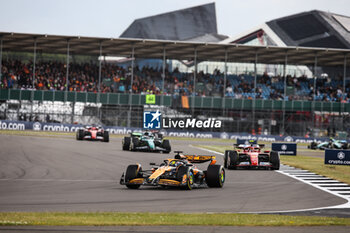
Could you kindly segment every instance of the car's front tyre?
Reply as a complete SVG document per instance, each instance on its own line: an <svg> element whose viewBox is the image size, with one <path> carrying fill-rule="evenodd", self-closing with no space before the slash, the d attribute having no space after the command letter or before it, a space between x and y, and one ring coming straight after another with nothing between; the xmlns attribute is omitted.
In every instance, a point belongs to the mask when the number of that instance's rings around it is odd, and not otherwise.
<svg viewBox="0 0 350 233"><path fill-rule="evenodd" d="M122 142L122 149L125 150L129 150L131 139L130 137L124 137L123 141Z"/></svg>
<svg viewBox="0 0 350 233"><path fill-rule="evenodd" d="M239 160L239 156L237 152L237 151L232 150L228 150L226 151L225 152L225 159L224 164L225 168L232 169L237 169L237 165Z"/></svg>
<svg viewBox="0 0 350 233"><path fill-rule="evenodd" d="M171 151L170 141L168 140L163 140L162 145L162 146L165 150L164 153L170 153Z"/></svg>
<svg viewBox="0 0 350 233"><path fill-rule="evenodd" d="M271 151L270 154L270 162L272 166L271 169L274 170L279 170L280 168L280 157L277 151Z"/></svg>
<svg viewBox="0 0 350 233"><path fill-rule="evenodd" d="M138 147L140 142L139 138L133 137L131 137L130 147L129 145L129 147L131 151L135 151L136 149L136 147Z"/></svg>
<svg viewBox="0 0 350 233"><path fill-rule="evenodd" d="M215 187L222 188L224 184L225 180L225 171L223 166L219 165L209 165L206 174L206 179L205 177L206 182L209 187Z"/></svg>
<svg viewBox="0 0 350 233"><path fill-rule="evenodd" d="M311 142L311 144L307 147L310 149L317 149L317 143L315 142Z"/></svg>
<svg viewBox="0 0 350 233"><path fill-rule="evenodd" d="M103 134L103 141L105 142L109 142L109 132L108 131L104 131Z"/></svg>
<svg viewBox="0 0 350 233"><path fill-rule="evenodd" d="M82 129L78 129L78 131L76 133L76 139L79 140L83 140L84 136L84 130Z"/></svg>
<svg viewBox="0 0 350 233"><path fill-rule="evenodd" d="M192 172L191 171L190 167L184 166L180 166L178 169L177 175L176 176L178 181L182 182L184 178L185 175L186 177L186 182L184 186L181 187L186 190L191 190L193 187L194 180L194 176Z"/></svg>
<svg viewBox="0 0 350 233"><path fill-rule="evenodd" d="M137 165L129 165L127 168L125 175L125 182L129 182L129 181L134 179L137 178L142 177L140 173L142 172L142 168ZM136 184L126 184L126 186L130 189L137 189L142 185Z"/></svg>

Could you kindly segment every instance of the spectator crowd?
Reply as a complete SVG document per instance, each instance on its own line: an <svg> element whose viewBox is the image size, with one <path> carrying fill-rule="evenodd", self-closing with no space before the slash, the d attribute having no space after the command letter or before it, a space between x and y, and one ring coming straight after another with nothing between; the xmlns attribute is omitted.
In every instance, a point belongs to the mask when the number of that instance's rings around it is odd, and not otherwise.
<svg viewBox="0 0 350 233"><path fill-rule="evenodd" d="M146 94L147 93L173 95L222 96L225 87L225 97L251 99L255 98L262 99L284 100L284 77L278 76L270 76L266 73L257 77L257 83L255 92L254 90L254 77L246 74L238 75L227 75L226 84L224 86L224 74L219 70L215 70L213 74L208 74L201 72L197 73L195 83L193 80L193 73L181 73L176 69L172 71L165 70L164 85L164 90L163 87L162 69L158 69L147 67L140 68L136 66L133 72L133 81L131 87L131 71L130 67L127 69L111 63L103 63L101 70L101 75L100 92L105 93L109 92L116 93L130 93L132 88L132 93ZM33 63L25 63L18 60L6 60L2 62L1 73L0 88L5 89L17 89L58 90L63 91L67 89L70 91L85 92L99 92L99 66L94 63L87 63L79 64L73 63L69 64L68 83L66 73L67 69L66 64L59 62L37 62L35 68L35 78L33 87ZM346 90L344 94L342 80L334 80L328 77L316 78L316 83L315 100L322 101L350 102L350 84L346 83ZM303 76L299 77L287 76L286 100L314 100L314 80Z"/></svg>

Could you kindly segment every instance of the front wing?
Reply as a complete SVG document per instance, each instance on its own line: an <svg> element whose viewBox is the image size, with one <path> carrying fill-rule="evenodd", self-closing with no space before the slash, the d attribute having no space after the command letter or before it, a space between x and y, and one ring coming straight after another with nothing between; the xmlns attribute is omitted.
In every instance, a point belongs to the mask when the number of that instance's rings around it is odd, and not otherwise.
<svg viewBox="0 0 350 233"><path fill-rule="evenodd" d="M157 152L162 151L167 151L166 149L159 146L155 146L155 147L154 149L150 149L147 145L143 146L138 146L134 148L134 150L141 151L159 151Z"/></svg>
<svg viewBox="0 0 350 233"><path fill-rule="evenodd" d="M259 164L255 165L254 165L249 162L241 162L238 164L233 166L238 167L247 167L252 168L267 167L272 167L272 164L269 162L260 162Z"/></svg>
<svg viewBox="0 0 350 233"><path fill-rule="evenodd" d="M172 179L156 179L151 181L146 177L141 178L137 178L130 180L126 182L125 179L125 174L123 173L120 180L120 184L123 185L136 185L155 186L166 186L179 187L187 185L185 184L187 183L182 181L182 182Z"/></svg>
<svg viewBox="0 0 350 233"><path fill-rule="evenodd" d="M94 140L103 141L104 140L103 136L97 136L94 138L90 135L85 135L83 138L83 140Z"/></svg>

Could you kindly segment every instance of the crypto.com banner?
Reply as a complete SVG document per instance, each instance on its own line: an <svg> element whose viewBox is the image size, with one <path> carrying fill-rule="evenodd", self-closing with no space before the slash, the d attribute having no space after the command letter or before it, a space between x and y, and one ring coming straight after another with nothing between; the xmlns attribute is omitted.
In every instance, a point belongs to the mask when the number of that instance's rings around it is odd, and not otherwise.
<svg viewBox="0 0 350 233"><path fill-rule="evenodd" d="M312 141L316 141L320 142L330 140L327 138L308 138L300 137L284 136L262 135L252 135L244 133L240 134L236 133L216 132L206 132L198 131L182 130L166 129L162 129L161 132L165 136L180 137L203 138L214 138L231 139L235 140L239 139L244 140L254 140L268 142L283 141L287 142L306 143L311 143ZM84 127L84 125L76 124L47 123L41 122L28 122L22 121L0 120L0 130L24 130L47 131L72 132L76 131L80 128ZM140 132L143 130L139 128L128 127L108 126L104 126L103 128L108 131L112 134L128 134L134 132Z"/></svg>
<svg viewBox="0 0 350 233"><path fill-rule="evenodd" d="M326 164L337 165L350 165L350 151L348 150L342 150L326 149L325 152L325 159L324 163Z"/></svg>

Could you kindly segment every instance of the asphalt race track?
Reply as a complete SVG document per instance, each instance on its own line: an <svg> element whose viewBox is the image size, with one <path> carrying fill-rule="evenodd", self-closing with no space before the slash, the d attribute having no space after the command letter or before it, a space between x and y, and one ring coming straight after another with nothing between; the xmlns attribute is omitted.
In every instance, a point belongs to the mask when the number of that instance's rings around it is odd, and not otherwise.
<svg viewBox="0 0 350 233"><path fill-rule="evenodd" d="M273 171L255 170L226 171L226 180L224 188L220 189L201 188L188 191L173 189L166 189L151 187L142 187L138 190L130 190L119 184L120 176L129 164L140 163L147 169L149 162L160 162L165 158L174 154L163 154L121 151L121 138L111 138L110 143L82 141L77 141L71 137L39 137L8 135L0 135L0 211L105 211L190 212L255 212L297 210L330 206L342 204L347 202L341 198L315 188L279 173ZM171 140L172 149L195 154L209 154L204 151L191 147L187 144L204 144L208 142L201 142L178 140ZM223 164L223 158L218 154L218 163Z"/></svg>

